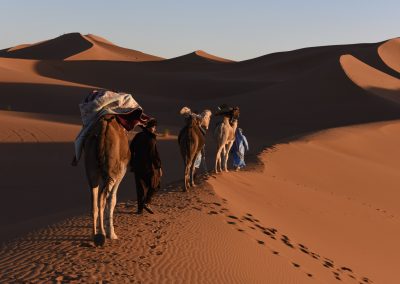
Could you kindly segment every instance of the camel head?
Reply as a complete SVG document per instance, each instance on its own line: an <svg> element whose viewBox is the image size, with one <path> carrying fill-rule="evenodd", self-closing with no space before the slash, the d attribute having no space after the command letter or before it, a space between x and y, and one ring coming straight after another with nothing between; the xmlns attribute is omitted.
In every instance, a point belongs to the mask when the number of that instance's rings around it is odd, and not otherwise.
<svg viewBox="0 0 400 284"><path fill-rule="evenodd" d="M184 116L186 116L191 114L191 112L190 108L189 108L185 106L186 107L184 107L180 110L180 114Z"/></svg>
<svg viewBox="0 0 400 284"><path fill-rule="evenodd" d="M201 126L205 128L207 130L209 126L212 113L210 110L207 109L203 111L200 116L201 116L201 120L200 125Z"/></svg>
<svg viewBox="0 0 400 284"><path fill-rule="evenodd" d="M230 116L230 121L231 125L235 120L238 120L240 113L239 107L237 106L236 106L232 108Z"/></svg>

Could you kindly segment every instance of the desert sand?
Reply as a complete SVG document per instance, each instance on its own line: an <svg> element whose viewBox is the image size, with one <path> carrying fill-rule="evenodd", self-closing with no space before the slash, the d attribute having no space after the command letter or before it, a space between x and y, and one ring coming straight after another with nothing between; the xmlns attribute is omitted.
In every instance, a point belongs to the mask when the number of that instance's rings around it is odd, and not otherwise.
<svg viewBox="0 0 400 284"><path fill-rule="evenodd" d="M73 33L37 43L20 45L0 51L0 142L3 205L0 210L0 282L27 282L198 283L384 283L396 283L400 249L396 242L400 234L397 186L400 182L398 149L400 122L399 38L376 43L315 47L271 54L249 60L238 62L198 50L171 60L120 47L98 36ZM160 134L167 130L173 135L160 138L158 143L164 170L162 187L154 202L155 215L136 216L134 181L131 172L127 174L119 190L115 224L119 240L107 242L104 248L95 248L91 239L91 221L89 215L89 192L82 163L76 168L70 166L73 153L73 141L81 126L78 104L93 87L131 92L148 114L158 118ZM222 103L241 106L240 124L250 143L247 170L200 177L201 184L188 193L181 192L183 167L176 138L184 120L177 113L185 105L199 111L209 107L213 111ZM217 118L213 117L207 139L207 167L212 170L215 148L212 133Z"/></svg>

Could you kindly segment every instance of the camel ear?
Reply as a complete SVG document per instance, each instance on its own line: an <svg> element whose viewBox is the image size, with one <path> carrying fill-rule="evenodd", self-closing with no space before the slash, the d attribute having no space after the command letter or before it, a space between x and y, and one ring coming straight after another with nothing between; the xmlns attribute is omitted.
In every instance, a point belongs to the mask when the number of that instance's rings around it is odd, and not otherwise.
<svg viewBox="0 0 400 284"><path fill-rule="evenodd" d="M180 111L180 113L181 115L188 114L191 112L190 108L186 107L183 107Z"/></svg>

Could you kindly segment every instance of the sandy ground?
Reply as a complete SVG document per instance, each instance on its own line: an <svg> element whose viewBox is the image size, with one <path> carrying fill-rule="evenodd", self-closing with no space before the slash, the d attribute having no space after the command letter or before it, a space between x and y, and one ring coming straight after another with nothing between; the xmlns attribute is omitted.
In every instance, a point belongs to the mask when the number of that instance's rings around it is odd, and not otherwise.
<svg viewBox="0 0 400 284"><path fill-rule="evenodd" d="M399 235L398 224L397 187L399 183L398 152L400 123L398 53L398 38L379 43L316 47L271 54L240 62L235 62L199 50L176 58L167 59L120 47L98 36L74 33L34 44L26 44L0 51L0 171L3 182L0 191L5 201L0 208L0 282L48 282L231 283L395 283L400 248L396 244ZM73 140L80 128L78 104L93 87L131 92L148 114L158 117L160 134L167 130L173 135L158 142L164 170L162 189L154 204L157 215L134 216L135 205L134 178L128 173L120 187L115 222L119 241L108 241L104 248L94 248L90 237L89 194L82 164L75 168L70 166L73 153ZM250 142L251 151L248 156L254 163L245 171L211 176L205 183L188 193L180 193L183 168L176 137L183 122L177 111L185 105L199 111L210 107L213 111L222 103L241 106L240 124ZM207 167L212 170L215 151L212 130L218 118L213 117L207 139Z"/></svg>
<svg viewBox="0 0 400 284"><path fill-rule="evenodd" d="M88 215L78 215L3 245L0 260L3 273L2 281L46 281L50 280L77 281L145 282L248 283L335 283L339 280L346 283L396 283L397 266L400 249L396 242L400 235L399 226L398 192L395 187L399 183L398 152L394 151L399 143L400 121L395 121L334 129L308 136L298 141L279 144L260 154L260 163L242 172L225 173L210 177L205 184L188 193L181 192L181 182L163 186L154 203L155 215L134 216L135 203L131 198L118 204L115 219L118 241L109 241L104 248L94 248L90 236L90 219ZM28 250L29 254L21 253Z"/></svg>
<svg viewBox="0 0 400 284"><path fill-rule="evenodd" d="M324 283L334 282L328 276L350 283L356 278L360 283L397 283L397 275L400 251L400 246L396 243L400 236L399 224L398 189L400 178L398 142L400 142L400 121L382 123L334 129L303 138L299 141L279 144L263 152L260 157L266 168L259 172L229 173L210 181L219 196L228 200L232 210L236 216L245 216L247 211L258 219L263 226L274 228L277 233L270 234L271 230L267 231L269 236L276 236L276 240L269 239L266 243L270 247L296 262L302 268L311 272ZM256 230L262 229L255 222ZM257 233L255 237L259 238L263 234ZM364 281L364 276L370 280Z"/></svg>

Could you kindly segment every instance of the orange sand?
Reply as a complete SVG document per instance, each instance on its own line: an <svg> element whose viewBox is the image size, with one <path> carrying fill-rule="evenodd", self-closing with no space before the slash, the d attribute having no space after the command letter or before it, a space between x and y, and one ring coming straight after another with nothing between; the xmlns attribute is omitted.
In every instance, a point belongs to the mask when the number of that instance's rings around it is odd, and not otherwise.
<svg viewBox="0 0 400 284"><path fill-rule="evenodd" d="M0 282L108 282L249 283L339 283L397 283L399 220L398 200L400 123L398 38L379 43L316 47L266 55L246 61L236 62L199 51L168 60L141 52L120 47L98 36L74 33L33 44L22 45L0 51L0 128L0 171L3 177L0 191L5 201L0 208ZM89 200L83 165L73 168L69 165L73 154L73 140L80 128L78 104L91 88L103 88L131 92L149 115L158 117L160 134L169 129L170 137L159 137L159 148L164 170L163 189L154 202L155 216L135 216L134 177L129 172L121 185L114 226L121 240L106 243L105 248L94 248L90 236ZM247 156L251 161L259 153L264 166L251 166L248 171L226 173L210 177L208 182L188 193L180 193L183 168L176 137L183 122L177 111L185 105L199 111L209 107L214 111L222 103L241 106L240 124L250 142L251 151ZM213 117L207 140L208 167L212 168L215 144L211 136L217 118Z"/></svg>

